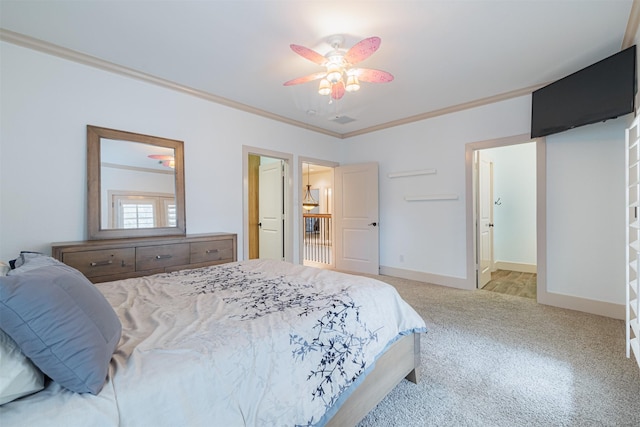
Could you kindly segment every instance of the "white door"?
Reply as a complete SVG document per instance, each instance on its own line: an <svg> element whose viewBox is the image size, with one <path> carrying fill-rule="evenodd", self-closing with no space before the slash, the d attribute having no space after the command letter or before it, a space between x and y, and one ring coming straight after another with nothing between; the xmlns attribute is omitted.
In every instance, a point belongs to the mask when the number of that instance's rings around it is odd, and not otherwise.
<svg viewBox="0 0 640 427"><path fill-rule="evenodd" d="M493 259L493 163L482 151L478 151L478 189L477 196L478 207L477 212L478 220L477 224L478 260L478 282L477 286L480 290L491 280L491 276Z"/></svg>
<svg viewBox="0 0 640 427"><path fill-rule="evenodd" d="M335 233L335 239L336 269L347 271L374 274L379 274L378 189L378 163L367 163L336 167L334 175L335 183L334 203L336 224Z"/></svg>
<svg viewBox="0 0 640 427"><path fill-rule="evenodd" d="M283 172L284 160L278 160L278 161L259 166L259 259L273 259L284 260L284 187Z"/></svg>

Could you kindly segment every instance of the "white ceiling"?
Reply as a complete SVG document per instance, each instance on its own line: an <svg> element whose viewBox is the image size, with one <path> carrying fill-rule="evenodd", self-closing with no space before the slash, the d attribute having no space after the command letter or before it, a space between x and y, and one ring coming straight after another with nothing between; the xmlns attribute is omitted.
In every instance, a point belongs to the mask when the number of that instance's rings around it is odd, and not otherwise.
<svg viewBox="0 0 640 427"><path fill-rule="evenodd" d="M144 0L116 1L84 0L62 1L0 0L0 38L11 41L24 35L88 55L189 88L226 104L341 137L346 137L395 123L408 121L497 96L520 94L569 74L619 51L624 43L633 0L554 0L292 1L203 0L197 1ZM378 36L383 40L380 49L359 66L387 70L395 76L394 82L383 84L363 83L360 92L346 94L340 101L329 104L328 98L317 94L318 81L290 87L282 86L285 81L323 70L319 66L295 54L289 47L293 42L325 54L329 49L326 39L333 34L344 34L346 49L365 37ZM338 115L356 119L346 125L330 121Z"/></svg>

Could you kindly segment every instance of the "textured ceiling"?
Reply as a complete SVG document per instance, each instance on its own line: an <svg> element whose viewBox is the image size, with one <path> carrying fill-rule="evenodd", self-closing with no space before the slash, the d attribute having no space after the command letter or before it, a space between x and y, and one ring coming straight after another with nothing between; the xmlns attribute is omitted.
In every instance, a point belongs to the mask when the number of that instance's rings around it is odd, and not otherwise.
<svg viewBox="0 0 640 427"><path fill-rule="evenodd" d="M623 44L632 7L632 0L587 0L345 1L146 1L57 1L1 0L0 6L1 39L13 42L23 36L75 51L191 89L232 106L338 136L347 136L497 97L523 93L569 74L619 51ZM346 49L365 37L378 36L383 40L379 50L359 65L388 71L395 76L394 82L383 84L363 83L360 91L346 94L340 101L331 103L317 92L317 82L288 87L282 86L285 81L323 70L319 66L295 54L289 47L291 43L308 47L324 55L330 48L326 39L335 34L344 35ZM354 120L347 123L333 118L345 116Z"/></svg>

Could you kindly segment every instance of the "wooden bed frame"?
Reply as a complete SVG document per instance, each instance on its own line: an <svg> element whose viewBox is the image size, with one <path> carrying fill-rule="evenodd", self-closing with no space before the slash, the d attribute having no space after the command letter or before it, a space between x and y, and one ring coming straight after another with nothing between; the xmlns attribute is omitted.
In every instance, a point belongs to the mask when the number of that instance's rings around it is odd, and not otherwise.
<svg viewBox="0 0 640 427"><path fill-rule="evenodd" d="M390 346L388 350L378 359L374 368L345 402L332 418L328 421L327 426L334 427L354 426L367 414L404 378L417 384L419 380L420 354L420 333L415 333L403 337Z"/></svg>

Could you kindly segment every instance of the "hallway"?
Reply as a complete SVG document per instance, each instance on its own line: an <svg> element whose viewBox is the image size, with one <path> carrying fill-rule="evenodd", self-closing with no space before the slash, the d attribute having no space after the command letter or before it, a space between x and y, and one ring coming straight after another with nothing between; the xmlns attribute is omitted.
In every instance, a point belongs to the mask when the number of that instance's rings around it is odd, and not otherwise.
<svg viewBox="0 0 640 427"><path fill-rule="evenodd" d="M505 270L498 270L491 273L491 279L482 289L484 290L518 296L528 298L536 299L537 292L537 277L536 273L527 273Z"/></svg>

